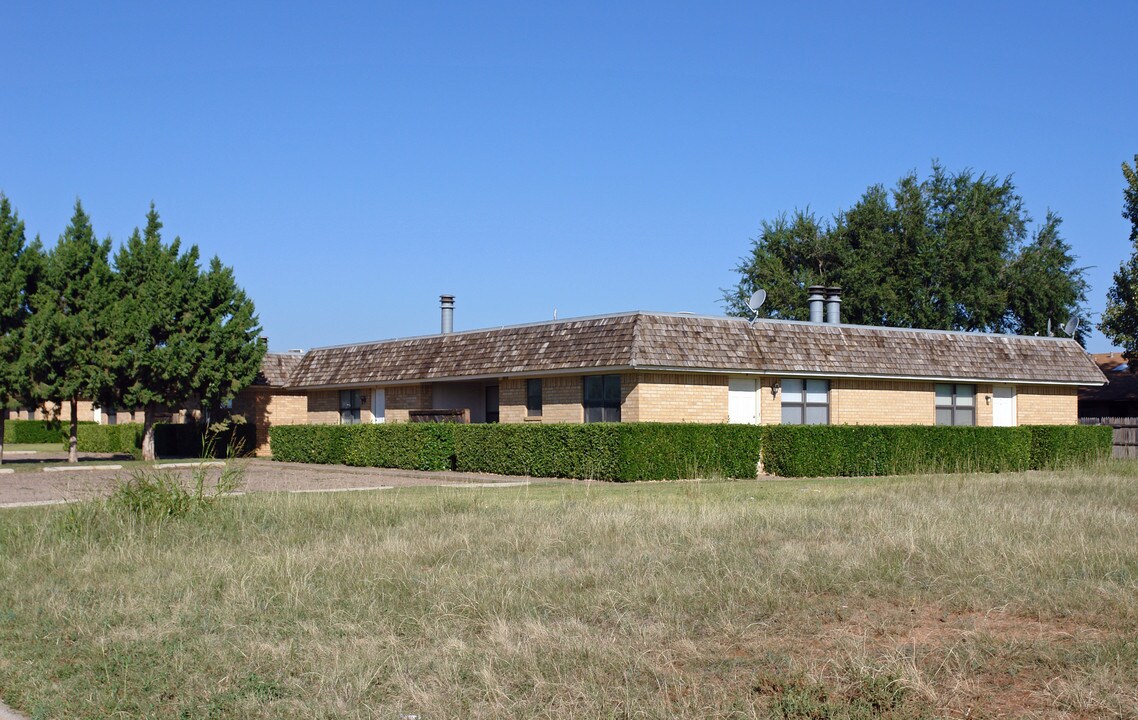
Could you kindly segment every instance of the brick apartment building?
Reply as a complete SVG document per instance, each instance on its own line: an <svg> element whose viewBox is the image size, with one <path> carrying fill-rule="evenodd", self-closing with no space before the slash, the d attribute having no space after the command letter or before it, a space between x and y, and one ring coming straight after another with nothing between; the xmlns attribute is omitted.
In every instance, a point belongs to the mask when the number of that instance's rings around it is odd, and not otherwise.
<svg viewBox="0 0 1138 720"><path fill-rule="evenodd" d="M259 453L267 453L268 428L282 424L407 422L417 411L461 409L469 422L539 423L632 422L1020 425L1027 424L1075 424L1078 420L1078 388L1105 384L1103 374L1079 344L1072 339L858 326L835 323L745 319L662 313L633 312L462 332L449 332L448 296L444 296L443 330L441 334L314 349L304 353L270 354L259 382L239 396L233 407L258 426Z"/></svg>

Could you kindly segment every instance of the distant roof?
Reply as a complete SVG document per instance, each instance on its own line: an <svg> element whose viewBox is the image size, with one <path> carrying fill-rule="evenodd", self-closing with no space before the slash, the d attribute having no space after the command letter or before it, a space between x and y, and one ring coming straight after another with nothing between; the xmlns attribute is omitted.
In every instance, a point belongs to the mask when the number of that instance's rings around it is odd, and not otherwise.
<svg viewBox="0 0 1138 720"><path fill-rule="evenodd" d="M1111 353L1097 353L1091 356L1105 375L1109 383L1105 386L1082 390L1079 394L1081 401L1087 401L1117 403L1138 403L1138 374L1132 373L1122 369L1127 365L1127 361L1119 351Z"/></svg>
<svg viewBox="0 0 1138 720"><path fill-rule="evenodd" d="M287 385L297 388L327 387L598 370L660 370L950 380L969 380L1071 385L1101 385L1106 379L1080 345L1070 339L889 328L773 320L748 321L744 319L661 313L634 312L314 349L304 355Z"/></svg>
<svg viewBox="0 0 1138 720"><path fill-rule="evenodd" d="M303 355L299 353L266 353L262 362L261 368L252 384L256 386L283 387L287 384L291 376L299 366Z"/></svg>

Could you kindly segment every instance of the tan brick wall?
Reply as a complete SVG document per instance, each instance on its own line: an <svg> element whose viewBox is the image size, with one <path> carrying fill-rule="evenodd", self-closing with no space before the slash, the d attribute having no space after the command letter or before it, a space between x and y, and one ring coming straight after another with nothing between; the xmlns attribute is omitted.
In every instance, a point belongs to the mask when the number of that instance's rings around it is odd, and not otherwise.
<svg viewBox="0 0 1138 720"><path fill-rule="evenodd" d="M501 423L518 423L527 421L526 396L526 379L507 378L501 381L499 385L499 419ZM531 418L530 421L540 422L541 418ZM543 380L543 394L544 396L545 385Z"/></svg>
<svg viewBox="0 0 1138 720"><path fill-rule="evenodd" d="M308 423L308 401L306 395L300 392L288 393L260 387L250 387L238 394L234 399L232 408L233 412L242 416L256 427L257 447L252 449L257 456L270 456L270 431L273 426L303 424Z"/></svg>
<svg viewBox="0 0 1138 720"><path fill-rule="evenodd" d="M1030 386L1018 386L1016 401L1018 425L1078 424L1077 389L1072 387Z"/></svg>
<svg viewBox="0 0 1138 720"><path fill-rule="evenodd" d="M975 384L976 421L976 426L989 427L993 426L993 411L991 398L993 390L991 384Z"/></svg>
<svg viewBox="0 0 1138 720"><path fill-rule="evenodd" d="M622 405L622 421L637 422L671 422L726 423L728 419L728 376L721 375L655 373L639 373L622 376L622 393L628 393Z"/></svg>
<svg viewBox="0 0 1138 720"><path fill-rule="evenodd" d="M775 384L779 382L779 378L771 377L761 377L760 382L760 424L781 424L781 392L774 389Z"/></svg>
<svg viewBox="0 0 1138 720"><path fill-rule="evenodd" d="M307 395L307 424L339 424L339 390L320 390L318 391L310 391Z"/></svg>
<svg viewBox="0 0 1138 720"><path fill-rule="evenodd" d="M891 425L903 424L926 425L935 424L935 398L934 383L835 378L830 382L830 424Z"/></svg>
<svg viewBox="0 0 1138 720"><path fill-rule="evenodd" d="M431 384L425 384L386 387L385 408L386 422L407 422L409 418L409 410L428 409L432 407L433 390Z"/></svg>

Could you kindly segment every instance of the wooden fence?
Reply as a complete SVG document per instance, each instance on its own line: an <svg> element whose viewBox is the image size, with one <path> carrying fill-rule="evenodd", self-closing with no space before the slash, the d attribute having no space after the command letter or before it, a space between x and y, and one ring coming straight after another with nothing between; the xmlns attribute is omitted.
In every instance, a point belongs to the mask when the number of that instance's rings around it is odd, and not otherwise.
<svg viewBox="0 0 1138 720"><path fill-rule="evenodd" d="M1112 457L1126 459L1138 459L1138 417L1090 417L1079 419L1080 424L1089 425L1110 425L1113 429L1113 444Z"/></svg>

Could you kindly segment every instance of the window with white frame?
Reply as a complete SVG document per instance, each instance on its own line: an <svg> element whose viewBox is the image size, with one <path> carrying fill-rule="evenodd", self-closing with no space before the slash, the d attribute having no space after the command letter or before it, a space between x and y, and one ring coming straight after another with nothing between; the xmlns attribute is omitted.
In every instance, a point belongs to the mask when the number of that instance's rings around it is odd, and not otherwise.
<svg viewBox="0 0 1138 720"><path fill-rule="evenodd" d="M935 385L936 407L936 425L971 426L975 425L975 386L971 384L955 384L939 383Z"/></svg>
<svg viewBox="0 0 1138 720"><path fill-rule="evenodd" d="M829 424L829 380L786 378L781 380L781 390L782 424Z"/></svg>

